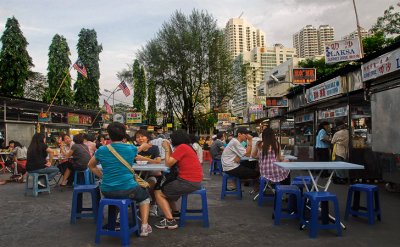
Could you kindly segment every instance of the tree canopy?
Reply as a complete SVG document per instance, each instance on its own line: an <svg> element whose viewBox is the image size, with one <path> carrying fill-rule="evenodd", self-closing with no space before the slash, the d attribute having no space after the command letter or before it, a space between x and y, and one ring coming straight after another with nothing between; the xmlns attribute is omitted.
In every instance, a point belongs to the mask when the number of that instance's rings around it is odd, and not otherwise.
<svg viewBox="0 0 400 247"><path fill-rule="evenodd" d="M196 108L203 103L205 97L209 98L213 91L217 91L220 83L231 83L225 60L222 62L225 47L216 44L219 40L218 31L215 19L205 11L193 10L189 16L184 15L181 11L176 11L167 22L164 23L154 39L151 40L139 51L138 56L139 60L144 66L146 70L148 80L154 82L163 101L169 106L181 123L183 128L188 129L192 134L196 127L194 113ZM217 102L223 100L217 100L214 97L210 102ZM225 99L223 95L218 99ZM204 92L210 91L209 95Z"/></svg>
<svg viewBox="0 0 400 247"><path fill-rule="evenodd" d="M138 60L135 59L134 63L132 67L133 83L134 88L133 103L133 107L136 108L136 112L141 112L143 117L145 114L146 110L145 106L146 92L146 87L145 72L143 67L140 67Z"/></svg>
<svg viewBox="0 0 400 247"><path fill-rule="evenodd" d="M49 48L49 55L48 66L47 70L48 72L47 76L48 88L45 92L43 99L46 102L50 103L56 94L63 80L64 81L53 103L64 105L73 105L74 101L73 94L71 87L71 77L69 71L71 65L71 61L69 57L70 51L68 44L66 40L62 35L56 34L53 38L52 42Z"/></svg>
<svg viewBox="0 0 400 247"><path fill-rule="evenodd" d="M82 28L79 34L79 38L77 46L78 56L82 61L86 68L88 78L87 79L79 73L78 74L77 80L74 85L75 93L75 101L77 106L86 109L99 109L99 97L100 93L99 82L100 75L99 64L99 55L103 49L101 45L98 44L97 39L97 32L93 29L91 30Z"/></svg>
<svg viewBox="0 0 400 247"><path fill-rule="evenodd" d="M9 96L23 97L25 85L30 75L30 68L33 66L32 59L29 55L26 49L28 45L28 43L20 28L18 20L14 17L8 18L5 26L5 30L0 40L2 43L2 48L0 52L0 92L2 95Z"/></svg>
<svg viewBox="0 0 400 247"><path fill-rule="evenodd" d="M148 83L148 95L147 99L148 103L147 116L147 123L151 125L156 125L157 123L157 110L156 105L157 101L156 92L156 86L154 82L150 81Z"/></svg>

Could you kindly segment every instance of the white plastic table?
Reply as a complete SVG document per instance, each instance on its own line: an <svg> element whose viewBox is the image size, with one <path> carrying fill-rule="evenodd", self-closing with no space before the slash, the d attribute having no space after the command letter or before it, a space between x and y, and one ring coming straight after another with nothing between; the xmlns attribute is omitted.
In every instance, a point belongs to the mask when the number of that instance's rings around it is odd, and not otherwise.
<svg viewBox="0 0 400 247"><path fill-rule="evenodd" d="M310 177L313 183L311 190L319 191L319 187L324 189L324 191L327 191L331 183L332 177L335 171L335 170L364 169L364 166L346 162L341 162L333 161L331 162L274 162L274 166L275 165L283 169L298 170L307 170ZM328 180L325 185L318 185L318 181L321 174L323 170L332 170ZM311 171L313 170L321 170L315 180ZM309 191L303 176L302 177L303 182L307 191ZM335 220L334 216L329 215L330 220ZM345 229L345 225L341 222L341 226Z"/></svg>
<svg viewBox="0 0 400 247"><path fill-rule="evenodd" d="M132 167L135 171L165 171L169 169L170 168L166 166L165 163L159 164L155 164L137 165L135 162Z"/></svg>
<svg viewBox="0 0 400 247"><path fill-rule="evenodd" d="M330 162L274 162L274 166L275 165L283 169L296 170L307 170L310 177L313 183L312 191L313 190L319 191L318 187L319 188L323 188L326 192L328 189L330 184L335 170L341 170L360 169L364 169L364 166L356 164L345 162L335 161ZM322 186L317 183L321 174L323 170L332 170L330 175L325 185ZM314 179L311 170L321 170L316 179ZM303 178L303 181L307 190L308 189Z"/></svg>

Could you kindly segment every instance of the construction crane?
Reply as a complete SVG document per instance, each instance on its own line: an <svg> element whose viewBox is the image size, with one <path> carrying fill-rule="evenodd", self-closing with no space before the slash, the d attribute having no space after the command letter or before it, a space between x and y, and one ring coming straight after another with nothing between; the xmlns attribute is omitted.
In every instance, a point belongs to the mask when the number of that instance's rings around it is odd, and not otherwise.
<svg viewBox="0 0 400 247"><path fill-rule="evenodd" d="M242 11L238 18L239 18L240 20L241 16L245 13Z"/></svg>

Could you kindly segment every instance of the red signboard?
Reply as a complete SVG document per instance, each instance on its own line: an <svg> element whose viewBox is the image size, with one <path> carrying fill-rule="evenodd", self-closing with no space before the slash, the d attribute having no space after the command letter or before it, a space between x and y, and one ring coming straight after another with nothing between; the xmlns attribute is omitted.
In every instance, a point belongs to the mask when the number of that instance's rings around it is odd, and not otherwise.
<svg viewBox="0 0 400 247"><path fill-rule="evenodd" d="M293 83L296 84L307 84L315 81L316 79L316 69L312 68L295 68L297 69L293 69Z"/></svg>

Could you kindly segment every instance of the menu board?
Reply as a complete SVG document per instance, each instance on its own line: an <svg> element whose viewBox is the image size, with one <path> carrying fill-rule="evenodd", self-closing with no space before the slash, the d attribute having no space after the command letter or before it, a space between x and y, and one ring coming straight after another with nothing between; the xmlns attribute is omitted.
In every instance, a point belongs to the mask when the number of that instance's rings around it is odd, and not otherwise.
<svg viewBox="0 0 400 247"><path fill-rule="evenodd" d="M79 114L69 113L68 114L68 123L71 124L78 124L79 122Z"/></svg>

